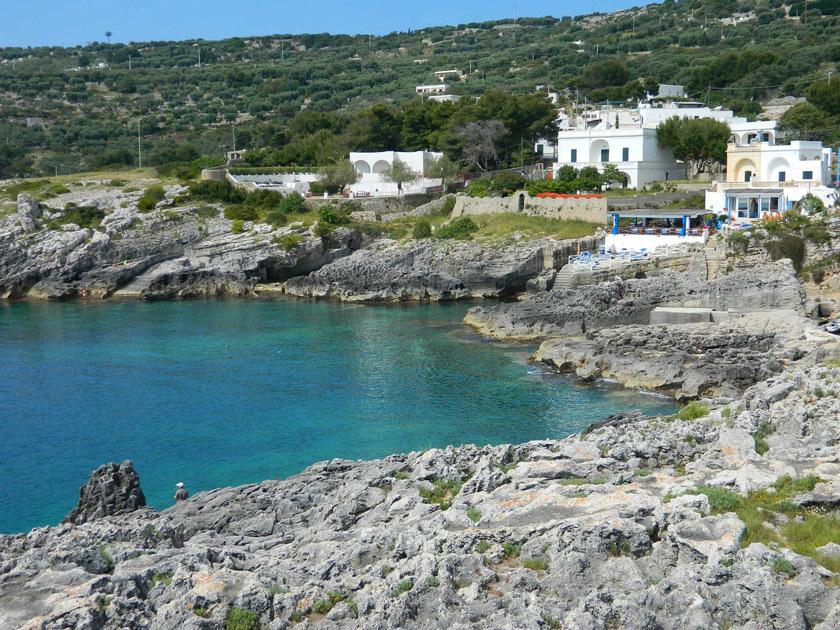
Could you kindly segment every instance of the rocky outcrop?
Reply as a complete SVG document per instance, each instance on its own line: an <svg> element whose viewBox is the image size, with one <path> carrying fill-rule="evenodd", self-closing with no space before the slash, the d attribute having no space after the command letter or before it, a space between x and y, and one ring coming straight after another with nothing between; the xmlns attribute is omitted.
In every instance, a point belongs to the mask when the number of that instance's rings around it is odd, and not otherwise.
<svg viewBox="0 0 840 630"><path fill-rule="evenodd" d="M704 307L719 310L744 310L778 308L802 310L804 303L804 293L790 261L782 260L762 267L737 272L709 281L701 274L664 272L654 277L631 280L620 280L570 289L554 286L551 291L531 293L520 302L490 306L475 307L468 312L465 322L489 337L500 339L543 339L553 336L572 335L616 325L646 324L654 307L661 306Z"/></svg>
<svg viewBox="0 0 840 630"><path fill-rule="evenodd" d="M121 464L110 463L102 466L92 473L90 480L81 487L79 503L62 522L78 525L108 516L122 515L138 510L146 505L145 497L140 487L139 479L132 462L126 461Z"/></svg>
<svg viewBox="0 0 840 630"><path fill-rule="evenodd" d="M252 293L257 282L286 280L290 276L311 271L339 257L348 255L362 244L359 232L343 228L335 231L329 239L318 238L300 224L275 230L267 225L246 225L246 230L238 234L231 233L231 222L220 217L208 218L200 216L195 207L173 207L144 214L131 207L111 207L116 200L110 197L96 198L109 212L96 230L69 224L51 230L38 220L37 203L22 196L17 213L0 222L0 299L32 298L61 299L81 296L106 297L117 294L155 299L226 294L241 295ZM49 216L60 219L62 212L54 209Z"/></svg>
<svg viewBox="0 0 840 630"><path fill-rule="evenodd" d="M517 245L489 246L473 242L447 241L428 239L403 244L387 240L379 241L308 275L290 279L285 285L285 291L291 295L366 302L446 301L505 296L524 290L527 280L539 274L546 264L545 248L551 245L546 241L534 241Z"/></svg>
<svg viewBox="0 0 840 630"><path fill-rule="evenodd" d="M737 398L749 387L782 371L786 366L807 360L812 363L840 353L837 336L820 331L815 323L793 312L778 310L739 316L719 324L692 324L612 327L591 331L583 337L560 337L543 342L535 357L565 373L572 373L583 379L608 378L628 387L658 391L681 399L726 397Z"/></svg>
<svg viewBox="0 0 840 630"><path fill-rule="evenodd" d="M827 555L802 547L810 556L794 552L786 535L797 519L830 518L828 498L840 496L840 400L836 395L840 369L791 369L749 389L738 406L713 409L708 417L691 420L624 415L571 438L482 448L467 446L393 456L374 462L331 461L318 464L289 479L201 493L159 514L145 509L76 526L68 524L0 538L0 628L223 628L230 616L269 628L311 627L364 629L403 628L781 628L828 630L840 622L840 587ZM741 520L736 495L774 485L760 500L786 499L776 511L764 510L762 519ZM831 553L822 533L811 542Z"/></svg>

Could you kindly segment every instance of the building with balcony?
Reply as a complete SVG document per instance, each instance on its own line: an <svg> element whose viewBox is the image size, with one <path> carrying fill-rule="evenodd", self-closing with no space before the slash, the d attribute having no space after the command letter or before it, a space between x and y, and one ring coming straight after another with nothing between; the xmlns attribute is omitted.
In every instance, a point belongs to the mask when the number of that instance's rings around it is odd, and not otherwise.
<svg viewBox="0 0 840 630"><path fill-rule="evenodd" d="M706 209L721 213L727 213L733 220L749 222L789 210L806 195L810 193L828 204L833 203L836 191L830 188L831 149L822 146L822 142L810 141L794 141L787 144L777 144L772 139L764 141L755 139L747 144L729 143L727 150L727 164L725 180L714 182L712 190L706 192Z"/></svg>
<svg viewBox="0 0 840 630"><path fill-rule="evenodd" d="M556 151L555 170L567 164L579 168L593 166L602 171L607 163L614 164L626 179L625 186L637 189L655 181L663 181L686 178L686 165L676 160L671 149L658 146L655 130L659 124L673 117L693 119L709 118L726 123L732 132L732 142L738 144L775 140L776 125L774 121L750 122L728 110L707 107L700 102L669 102L640 103L637 108L604 108L585 111L576 116L564 118L560 121Z"/></svg>

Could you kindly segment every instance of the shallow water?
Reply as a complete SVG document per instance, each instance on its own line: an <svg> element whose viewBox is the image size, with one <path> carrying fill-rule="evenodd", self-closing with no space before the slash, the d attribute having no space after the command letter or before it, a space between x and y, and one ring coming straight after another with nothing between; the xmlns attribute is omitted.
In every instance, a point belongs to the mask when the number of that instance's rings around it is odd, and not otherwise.
<svg viewBox="0 0 840 630"><path fill-rule="evenodd" d="M176 481L183 481L191 492L291 475L318 460L334 458L370 459L398 452L465 443L495 444L543 438L562 438L613 412L633 409L670 414L673 402L607 386L583 387L526 361L534 347L486 343L460 324L467 305L429 305L385 308L298 301L221 300L217 301L19 304L0 305L0 532L13 532L58 522L76 503L79 488L94 468L108 461L134 460L148 502L159 509L171 505Z"/></svg>

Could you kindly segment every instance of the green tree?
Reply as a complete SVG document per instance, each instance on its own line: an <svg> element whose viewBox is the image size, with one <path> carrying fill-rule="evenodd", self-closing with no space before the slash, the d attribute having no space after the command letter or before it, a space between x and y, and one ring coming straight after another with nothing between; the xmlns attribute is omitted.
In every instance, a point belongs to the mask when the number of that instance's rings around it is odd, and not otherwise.
<svg viewBox="0 0 840 630"><path fill-rule="evenodd" d="M321 181L325 185L327 190L333 190L340 192L357 181L359 176L354 167L349 160L344 159L335 162L320 169Z"/></svg>
<svg viewBox="0 0 840 630"><path fill-rule="evenodd" d="M459 169L458 164L444 155L436 159L432 158L426 168L426 175L430 178L437 179L441 179L445 190L452 184L458 180L459 174Z"/></svg>
<svg viewBox="0 0 840 630"><path fill-rule="evenodd" d="M419 174L413 170L406 164L396 157L391 165L385 173L386 179L400 185L417 180L419 176Z"/></svg>
<svg viewBox="0 0 840 630"><path fill-rule="evenodd" d="M685 119L677 117L673 117L660 123L657 129L657 138L659 146L671 148L676 159L686 162L690 178L696 177L700 173L705 172L715 163L721 163L725 160L727 144L731 135L730 127L725 123L711 119Z"/></svg>
<svg viewBox="0 0 840 630"><path fill-rule="evenodd" d="M826 112L832 116L836 116L840 115L840 78L834 76L830 80L814 82L806 91L806 97L809 102Z"/></svg>
<svg viewBox="0 0 840 630"><path fill-rule="evenodd" d="M791 139L814 140L825 140L828 134L827 128L831 125L830 117L825 111L810 103L799 103L786 111L779 120L779 129L785 132L786 137Z"/></svg>

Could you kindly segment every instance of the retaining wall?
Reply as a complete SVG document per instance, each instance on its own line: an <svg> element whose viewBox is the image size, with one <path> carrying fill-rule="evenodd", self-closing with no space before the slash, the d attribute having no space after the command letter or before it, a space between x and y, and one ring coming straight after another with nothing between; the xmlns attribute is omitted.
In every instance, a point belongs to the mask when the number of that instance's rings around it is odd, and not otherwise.
<svg viewBox="0 0 840 630"><path fill-rule="evenodd" d="M521 190L507 197L497 197L475 198L462 195L457 196L455 205L451 216L455 218L463 216L504 213L521 213L531 216L543 216L556 219L576 220L605 225L607 224L607 200L601 197L595 198L542 198L534 197Z"/></svg>

